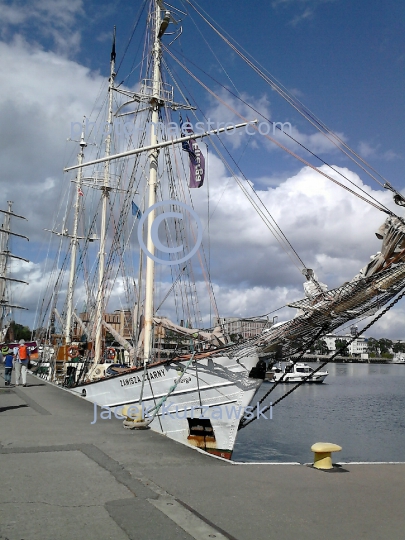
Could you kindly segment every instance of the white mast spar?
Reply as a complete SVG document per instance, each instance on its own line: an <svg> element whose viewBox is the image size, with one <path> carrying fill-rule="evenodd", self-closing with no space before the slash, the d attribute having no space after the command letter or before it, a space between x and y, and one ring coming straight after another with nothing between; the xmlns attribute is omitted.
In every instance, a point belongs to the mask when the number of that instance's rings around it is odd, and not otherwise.
<svg viewBox="0 0 405 540"><path fill-rule="evenodd" d="M78 238L77 234L78 230L78 223L80 204L80 198L82 195L81 189L82 181L82 166L84 155L84 149L87 145L84 139L84 120L81 137L79 145L80 145L80 150L78 156L78 164L79 166L77 176L77 185L73 231L71 243L71 254L69 279L67 301L67 306L65 328L65 342L68 346L71 342L71 334L74 290L75 278L76 260L77 256Z"/></svg>
<svg viewBox="0 0 405 540"><path fill-rule="evenodd" d="M161 10L159 4L155 1L154 24L153 31L154 35L153 54L153 86L151 103L152 113L151 124L150 145L153 146L157 144L157 136L156 127L159 121L160 93L160 74L161 46L159 34L161 21ZM149 256L146 263L145 292L144 327L144 354L143 354L144 366L149 360L151 355L152 343L153 305L154 279L154 260ZM155 148L150 153L149 159L148 208L155 204L156 198L156 186L159 150ZM151 231L152 225L155 218L155 211L153 210L148 214L147 227L147 248L152 257L156 251L152 240Z"/></svg>
<svg viewBox="0 0 405 540"><path fill-rule="evenodd" d="M106 244L107 205L110 189L110 170L109 161L106 161L104 167L104 183L102 189L102 203L99 260L99 284L96 302L95 319L96 328L95 329L94 365L100 362L102 355L102 339L103 327L102 323L105 308L104 301L104 288L105 266ZM115 26L114 28L113 43L111 55L110 68L108 111L108 117L107 121L108 127L111 128L113 116L113 94L115 74L115 60L116 56L115 49ZM111 144L111 129L109 129L106 140L105 153L106 157L110 156Z"/></svg>

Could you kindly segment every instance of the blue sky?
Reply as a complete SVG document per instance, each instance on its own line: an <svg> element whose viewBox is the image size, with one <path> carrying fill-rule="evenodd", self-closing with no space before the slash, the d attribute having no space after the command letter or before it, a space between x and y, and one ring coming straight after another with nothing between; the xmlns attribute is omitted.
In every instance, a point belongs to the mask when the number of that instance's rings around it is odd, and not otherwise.
<svg viewBox="0 0 405 540"><path fill-rule="evenodd" d="M208 0L200 4L216 23L230 34L259 62L289 90L295 90L299 98L331 128L346 135L349 143L356 150L360 150L382 174L398 185L403 185L403 166L405 139L403 128L405 121L404 93L405 89L405 5L401 2L372 0L368 2L354 2L347 0L287 0L268 2L217 2ZM198 18L195 12L189 6L190 16L184 22L184 34L172 47L177 51L182 50L186 56L225 85L229 85L229 81L205 46L196 28L201 31L227 69L236 87L258 100L265 91L269 95L273 118L279 121L299 121L296 114L268 90L234 54ZM122 53L134 24L127 3L115 2L114 8L101 2L97 7L98 17L94 17L92 2L85 6L91 17L79 16L80 24L86 28L82 33L82 44L75 57L89 67L107 74L112 20L117 27L118 39L117 51ZM87 26L89 18L93 21Z"/></svg>
<svg viewBox="0 0 405 540"><path fill-rule="evenodd" d="M29 294L18 288L15 294L23 305L25 296L31 310L21 320L30 323L40 290L43 271L41 265L47 250L45 228L50 228L54 209L59 204L64 167L77 151L65 143L71 124L88 114L108 74L112 27L117 26L117 63L120 63L143 2L84 2L80 0L0 1L0 47L7 78L3 81L0 113L2 149L0 159L2 170L3 208L9 198L15 201L14 211L29 217L30 248L15 240L15 252L23 250L33 262L28 272L21 267L21 273L31 284ZM221 1L206 0L198 3L218 26L227 32L280 82L396 187L405 188L404 170L405 78L405 4L394 0L359 2L344 0L275 0L271 2ZM237 110L252 119L257 115L226 93L211 77L241 96L256 108L267 111L273 121L290 122L300 138L330 163L347 168L388 205L389 195L343 156L320 141L313 128L246 66L212 31L185 2L173 0L174 6L191 12L182 20L183 34L170 48L177 57L184 55L190 68L193 62L203 70L195 72L224 99L229 99ZM361 262L378 249L374 239L369 241L383 215L371 215L363 236L357 233L370 209L353 205L356 214L341 239L334 229L326 241L315 239L313 248L298 234L296 224L285 208L279 220L304 252L321 277L332 286L353 276ZM291 298L302 296L300 278L270 267L275 255L268 259L260 252L263 263L246 275L217 262L218 296L223 295L224 315L249 315L269 311ZM248 140L230 141L229 146L246 174L272 203L290 185L304 180L303 165L264 140ZM196 101L206 116L240 121L199 87L171 60L167 60L191 100ZM139 80L140 39L144 31L145 9L116 78L133 88ZM340 210L324 193L322 211L308 202L308 212L317 214L318 223L326 222ZM237 290L242 308L231 302ZM213 162L214 171L226 178L225 172ZM379 330L387 335L393 332L388 325ZM267 310L259 298L266 296L268 292ZM18 223L17 230L26 234L26 226ZM346 228L347 217L343 216L342 229ZM352 200L340 203L350 208ZM224 248L220 244L215 248L220 253ZM301 202L308 191L303 188ZM236 201L232 192L228 200Z"/></svg>
<svg viewBox="0 0 405 540"><path fill-rule="evenodd" d="M345 0L276 0L265 3L257 1L245 2L241 0L219 2L207 0L201 5L214 21L231 35L287 88L296 92L299 98L331 128L346 135L349 144L356 150L360 150L382 174L398 185L402 183L405 111L403 100L405 85L405 46L404 42L405 4L396 0L360 2ZM2 2L0 6L9 17L3 17L2 37L7 43L18 35L24 37L32 46L59 53L103 75L107 74L113 24L117 26L117 56L119 63L143 2L89 2L56 0L45 2ZM177 51L182 50L184 54L221 82L229 85L229 80L219 67L213 56L202 44L202 38L196 29L196 24L226 67L236 87L258 100L265 91L269 97L273 118L280 121L300 121L296 114L269 91L213 33L189 6L184 4L191 14L183 22L183 35L172 47ZM143 25L139 24L117 80L133 62L132 55L138 53L138 38L143 31ZM139 73L136 69L128 82L136 83ZM263 159L263 171L268 166Z"/></svg>

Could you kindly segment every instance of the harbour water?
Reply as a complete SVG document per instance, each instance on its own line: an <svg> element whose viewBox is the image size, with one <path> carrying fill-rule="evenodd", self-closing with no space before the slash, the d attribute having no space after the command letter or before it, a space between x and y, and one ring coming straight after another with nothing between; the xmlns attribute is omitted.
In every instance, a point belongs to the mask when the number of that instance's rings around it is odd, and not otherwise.
<svg viewBox="0 0 405 540"><path fill-rule="evenodd" d="M323 384L303 385L272 409L272 420L259 419L239 432L233 456L234 461L245 461L294 462L307 463L312 461L311 444L320 441L332 442L341 445L344 450L333 457L337 461L348 462L405 461L405 365L386 364L330 364L325 368L330 373ZM277 387L267 400L273 402L293 386L285 384ZM272 384L264 383L254 399L254 404L271 388ZM320 364L308 364L314 367Z"/></svg>

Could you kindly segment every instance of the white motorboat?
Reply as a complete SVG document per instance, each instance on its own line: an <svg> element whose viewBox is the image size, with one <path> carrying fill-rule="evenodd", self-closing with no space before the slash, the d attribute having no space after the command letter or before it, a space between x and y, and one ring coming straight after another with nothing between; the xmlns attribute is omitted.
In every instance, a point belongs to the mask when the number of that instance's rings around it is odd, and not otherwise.
<svg viewBox="0 0 405 540"><path fill-rule="evenodd" d="M397 353L399 354L395 354L393 360L392 358L391 363L401 364L405 364L405 355L402 353Z"/></svg>
<svg viewBox="0 0 405 540"><path fill-rule="evenodd" d="M322 383L328 375L328 371L319 371L315 373L313 368L304 363L297 363L289 362L283 366L280 364L274 367L270 370L266 372L266 381L273 383L280 381L286 383L297 383L301 382L310 383Z"/></svg>

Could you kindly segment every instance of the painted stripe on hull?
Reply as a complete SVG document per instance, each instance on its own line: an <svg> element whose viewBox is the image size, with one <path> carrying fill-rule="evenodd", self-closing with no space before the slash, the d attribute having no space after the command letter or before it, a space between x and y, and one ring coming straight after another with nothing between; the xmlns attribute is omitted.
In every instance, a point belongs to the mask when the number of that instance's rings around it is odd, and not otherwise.
<svg viewBox="0 0 405 540"><path fill-rule="evenodd" d="M233 451L231 450L212 449L206 448L205 451L210 454L229 460L231 460Z"/></svg>

